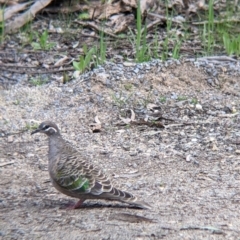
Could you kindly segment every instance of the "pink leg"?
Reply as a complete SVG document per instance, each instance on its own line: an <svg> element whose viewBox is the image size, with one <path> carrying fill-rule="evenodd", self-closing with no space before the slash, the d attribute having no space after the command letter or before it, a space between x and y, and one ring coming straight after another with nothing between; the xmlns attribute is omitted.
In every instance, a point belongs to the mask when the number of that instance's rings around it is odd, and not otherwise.
<svg viewBox="0 0 240 240"><path fill-rule="evenodd" d="M82 204L85 200L85 199L80 200L82 199L80 199L76 204L71 206L67 207L68 210L72 210L75 209L80 208Z"/></svg>

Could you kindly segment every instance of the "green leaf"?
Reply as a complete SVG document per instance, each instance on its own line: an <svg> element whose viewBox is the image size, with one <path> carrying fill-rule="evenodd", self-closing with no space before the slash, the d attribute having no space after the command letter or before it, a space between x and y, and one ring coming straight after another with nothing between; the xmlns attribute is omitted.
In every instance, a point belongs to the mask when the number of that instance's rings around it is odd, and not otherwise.
<svg viewBox="0 0 240 240"><path fill-rule="evenodd" d="M81 71L79 66L79 62L73 61L73 66L75 70Z"/></svg>
<svg viewBox="0 0 240 240"><path fill-rule="evenodd" d="M84 12L80 14L79 14L78 18L82 20L87 19L91 18L90 17L88 13L89 12Z"/></svg>

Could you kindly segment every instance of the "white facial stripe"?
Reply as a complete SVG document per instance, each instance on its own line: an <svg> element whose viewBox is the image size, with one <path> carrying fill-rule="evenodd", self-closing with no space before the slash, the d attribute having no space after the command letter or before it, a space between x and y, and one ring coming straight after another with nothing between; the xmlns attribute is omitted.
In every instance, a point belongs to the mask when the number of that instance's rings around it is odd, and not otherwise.
<svg viewBox="0 0 240 240"><path fill-rule="evenodd" d="M50 131L51 129L55 131L53 132L57 132L57 131L54 127L50 127L45 131Z"/></svg>

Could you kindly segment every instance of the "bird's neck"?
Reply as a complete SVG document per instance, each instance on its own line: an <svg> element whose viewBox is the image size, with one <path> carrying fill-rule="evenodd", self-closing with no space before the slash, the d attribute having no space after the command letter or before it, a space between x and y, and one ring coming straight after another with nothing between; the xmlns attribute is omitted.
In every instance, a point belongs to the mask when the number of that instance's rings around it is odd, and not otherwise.
<svg viewBox="0 0 240 240"><path fill-rule="evenodd" d="M56 134L49 137L49 159L55 159L55 156L59 156L58 155L61 150L63 146L63 141L64 141L61 136L60 134Z"/></svg>

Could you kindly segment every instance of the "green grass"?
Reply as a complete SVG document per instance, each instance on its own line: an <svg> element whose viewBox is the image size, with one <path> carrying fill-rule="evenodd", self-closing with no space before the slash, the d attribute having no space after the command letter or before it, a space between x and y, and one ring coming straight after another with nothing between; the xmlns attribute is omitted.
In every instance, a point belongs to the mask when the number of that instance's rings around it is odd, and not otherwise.
<svg viewBox="0 0 240 240"><path fill-rule="evenodd" d="M187 96L178 96L176 100L177 101L183 101L187 100Z"/></svg>
<svg viewBox="0 0 240 240"><path fill-rule="evenodd" d="M138 0L137 15L137 28L136 45L136 59L135 57L136 62L142 62L149 61L151 58L148 51L149 47L147 44L147 38L146 40L147 33L147 29L145 24L143 32L142 30L142 21L140 5L140 0Z"/></svg>
<svg viewBox="0 0 240 240"><path fill-rule="evenodd" d="M219 16L219 14L214 14L214 0L209 0L209 6L206 17L207 21L203 26L202 31L204 52L206 56L207 55L218 54L219 49L225 49L225 54L222 50L220 53L221 54L235 55L240 56L240 36L239 23L234 21L233 19L238 14L234 10L233 3L228 3L228 7L226 12L224 12L224 16Z"/></svg>
<svg viewBox="0 0 240 240"><path fill-rule="evenodd" d="M100 40L99 47L97 53L97 65L102 64L106 61L106 50L107 48L105 36L103 31L101 31L100 34Z"/></svg>
<svg viewBox="0 0 240 240"><path fill-rule="evenodd" d="M129 40L133 48L134 50L135 48L135 61L139 63L145 62L151 60L152 56L151 57L150 44L147 43L147 31L146 24L145 24L143 29L142 27L142 21L140 5L140 0L138 0L137 14L136 27L136 34L130 29L129 28L130 35Z"/></svg>
<svg viewBox="0 0 240 240"><path fill-rule="evenodd" d="M231 36L227 33L225 33L227 32L223 33L223 41L224 47L228 55L230 55L237 54L235 55L240 56L240 33L239 35L235 37L236 36Z"/></svg>
<svg viewBox="0 0 240 240"><path fill-rule="evenodd" d="M42 77L34 77L36 78L31 78L29 82L33 85L36 86L40 86L46 83L47 83L47 79Z"/></svg>
<svg viewBox="0 0 240 240"><path fill-rule="evenodd" d="M161 103L165 103L167 99L165 96L161 96L159 99L159 100Z"/></svg>
<svg viewBox="0 0 240 240"><path fill-rule="evenodd" d="M213 4L214 0L209 0L208 20L208 23L205 25L204 23L205 41L206 42L207 42L206 48L206 52L209 54L211 54L213 53L213 49L215 44L215 38L213 33L214 31L214 15Z"/></svg>

